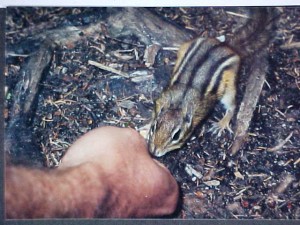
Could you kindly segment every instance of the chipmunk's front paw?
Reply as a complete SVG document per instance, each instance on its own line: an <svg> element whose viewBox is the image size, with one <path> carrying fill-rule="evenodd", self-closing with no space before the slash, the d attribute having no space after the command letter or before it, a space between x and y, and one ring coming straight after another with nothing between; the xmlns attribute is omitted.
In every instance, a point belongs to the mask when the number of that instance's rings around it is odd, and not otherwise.
<svg viewBox="0 0 300 225"><path fill-rule="evenodd" d="M217 122L213 122L212 127L207 131L210 132L213 134L217 134L218 137L221 136L222 133L226 130L227 130L231 133L233 133L232 129L230 128L229 121L224 117L223 119Z"/></svg>

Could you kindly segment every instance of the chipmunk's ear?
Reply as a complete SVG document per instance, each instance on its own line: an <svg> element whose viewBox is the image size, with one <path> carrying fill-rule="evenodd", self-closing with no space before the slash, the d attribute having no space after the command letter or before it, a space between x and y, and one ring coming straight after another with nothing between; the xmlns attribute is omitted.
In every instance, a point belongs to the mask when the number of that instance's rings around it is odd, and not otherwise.
<svg viewBox="0 0 300 225"><path fill-rule="evenodd" d="M193 117L192 119L193 112L192 112L193 110L191 106L185 106L183 109L183 122L187 124L189 127L192 123Z"/></svg>
<svg viewBox="0 0 300 225"><path fill-rule="evenodd" d="M163 110L168 108L169 107L168 96L163 94L162 96L155 101L154 110L154 111L156 115L160 114Z"/></svg>
<svg viewBox="0 0 300 225"><path fill-rule="evenodd" d="M192 122L192 118L193 119L190 113L186 114L184 118L184 122L189 126L191 126Z"/></svg>

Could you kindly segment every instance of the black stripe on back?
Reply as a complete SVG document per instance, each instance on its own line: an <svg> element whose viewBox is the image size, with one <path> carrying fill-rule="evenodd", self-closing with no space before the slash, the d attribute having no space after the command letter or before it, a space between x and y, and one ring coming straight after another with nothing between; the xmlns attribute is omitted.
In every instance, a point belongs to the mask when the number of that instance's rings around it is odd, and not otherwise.
<svg viewBox="0 0 300 225"><path fill-rule="evenodd" d="M200 87L201 93L201 95L204 95L208 86L211 81L212 76L213 76L219 67L220 66L226 61L232 57L236 55L235 54L231 54L221 58L214 63L215 64L211 66L208 73L210 74L208 76L207 74L205 81L203 83L201 89ZM218 86L222 77L223 76L218 76L215 83L213 89L211 90L217 89ZM222 74L224 70L222 70L221 73Z"/></svg>
<svg viewBox="0 0 300 225"><path fill-rule="evenodd" d="M183 57L184 58L186 58L188 54L192 49L194 47L193 43L191 44L190 45L186 51ZM178 72L179 68L181 68L182 65L184 60L181 60L180 65L179 64L176 70L177 71L173 71L173 74L176 74ZM201 42L199 46L198 47L198 48L197 47L195 51L191 56L192 59L197 52L197 49L201 47L201 46L203 42Z"/></svg>
<svg viewBox="0 0 300 225"><path fill-rule="evenodd" d="M189 82L191 86L192 84L197 72L205 62L206 60L210 58L210 56L213 52L216 49L223 45L224 44L220 42L220 43L216 44L218 45L210 46L210 47L196 64L193 68L193 70L191 72L191 80L190 78Z"/></svg>
<svg viewBox="0 0 300 225"><path fill-rule="evenodd" d="M200 59L193 68L193 69L191 73L191 78L187 84L184 84L188 87L191 87L195 88L199 90L199 88L193 86L194 77L195 77L198 70L205 62L205 61L209 59L211 54L213 54L214 51L220 47L225 45L225 43L221 42L213 46L210 46L210 47ZM183 94L183 99L184 99L187 93L188 89L189 88L187 88ZM206 76L206 80L205 82L209 83L210 79L210 76ZM179 79L177 79L174 83L174 84L178 84L179 83ZM206 41L205 39L201 44ZM205 88L201 93L205 91ZM202 90L204 86L205 87L203 84ZM192 55L194 56L196 53ZM200 96L202 96L201 94Z"/></svg>
<svg viewBox="0 0 300 225"><path fill-rule="evenodd" d="M194 80L197 75L198 70L201 69L202 65L209 59L210 59L210 56L214 54L212 53L217 49L224 45L225 44L220 42L219 44L213 46L209 49L206 52L196 64L193 69L191 73L191 78L194 78L189 80L190 86L192 86ZM208 77L210 76L206 76L206 79L210 78Z"/></svg>
<svg viewBox="0 0 300 225"><path fill-rule="evenodd" d="M224 67L221 72L221 74L220 72L221 76L218 76L216 81L211 91L212 94L216 94L221 81L222 80L224 71L225 71L231 68L232 66L233 65L229 65L225 67Z"/></svg>
<svg viewBox="0 0 300 225"><path fill-rule="evenodd" d="M207 51L205 53L193 68L193 70L191 72L191 78L186 85L188 87L193 87L193 83L194 77L195 76L198 69L207 59L213 50L216 49L224 43L220 43L214 46L209 46L212 48L207 49ZM179 80L179 75L178 78L174 83L174 84L178 84L180 79ZM186 90L183 95L183 97L185 97L187 90ZM192 55L194 56L193 57L197 54L196 53ZM204 42L206 41L205 39Z"/></svg>

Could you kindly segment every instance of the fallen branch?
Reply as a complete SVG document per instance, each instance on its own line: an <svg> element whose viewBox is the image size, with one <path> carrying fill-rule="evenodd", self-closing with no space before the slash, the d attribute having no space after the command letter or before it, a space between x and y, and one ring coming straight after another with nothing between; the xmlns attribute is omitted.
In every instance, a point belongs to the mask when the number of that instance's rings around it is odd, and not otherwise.
<svg viewBox="0 0 300 225"><path fill-rule="evenodd" d="M5 151L10 154L10 162L17 164L21 163L24 164L40 166L42 165L42 156L39 152L34 150L38 147L30 127L30 123L36 107L34 105L38 93L40 88L39 83L42 78L43 73L51 61L53 53L53 47L45 43L40 46L40 49L31 55L27 64L23 66L20 75L21 78L17 84L14 91L14 100L13 105L10 111L10 120L6 128L5 137Z"/></svg>
<svg viewBox="0 0 300 225"><path fill-rule="evenodd" d="M117 13L112 14L107 20L108 28L110 34L115 37L125 35L136 35L141 41L147 45L154 44L158 43L163 46L179 46L184 42L189 40L193 37L194 33L190 31L184 29L180 29L174 25L167 21L162 19L154 13L149 10L145 8L136 8L126 7L120 10L119 8ZM112 13L113 11L116 9L112 9Z"/></svg>
<svg viewBox="0 0 300 225"><path fill-rule="evenodd" d="M268 63L265 51L264 51L259 55L258 55L253 59L252 66L249 73L249 77L247 82L246 87L245 93L237 115L237 120L235 130L235 139L230 150L231 155L235 155L243 145L248 137L247 132L248 129L253 116L253 113L256 107L263 85L265 81L266 72L268 67Z"/></svg>

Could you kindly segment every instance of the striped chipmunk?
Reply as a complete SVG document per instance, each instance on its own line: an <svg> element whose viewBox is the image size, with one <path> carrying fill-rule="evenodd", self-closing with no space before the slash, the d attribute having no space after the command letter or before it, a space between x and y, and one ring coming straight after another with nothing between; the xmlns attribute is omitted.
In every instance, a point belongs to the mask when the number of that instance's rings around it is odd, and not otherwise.
<svg viewBox="0 0 300 225"><path fill-rule="evenodd" d="M259 50L268 45L270 38L270 27L272 14L269 8L252 8L251 13L251 18L245 24L235 32L236 36L226 42L221 42L217 39L213 38L204 38L200 37L183 44L179 49L176 62L169 85L164 89L159 98L155 100L154 109L150 130L148 136L149 151L153 156L160 157L173 150L179 149L188 139L198 125L202 123L220 100L227 112L220 121L214 123L210 129L210 131L219 135L226 129L231 132L230 123L236 107L235 99L236 95L236 82L241 60L242 59L255 54Z"/></svg>

